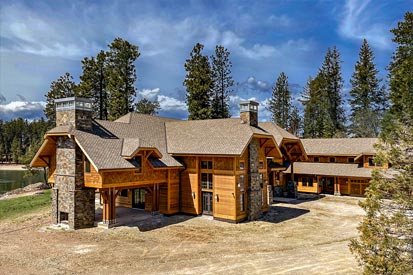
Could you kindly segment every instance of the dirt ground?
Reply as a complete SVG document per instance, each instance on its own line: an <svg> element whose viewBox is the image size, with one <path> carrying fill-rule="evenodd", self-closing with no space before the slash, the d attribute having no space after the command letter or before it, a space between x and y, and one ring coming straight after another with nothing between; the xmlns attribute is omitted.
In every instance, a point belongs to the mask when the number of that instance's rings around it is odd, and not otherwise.
<svg viewBox="0 0 413 275"><path fill-rule="evenodd" d="M360 274L361 270L348 249L349 240L357 235L356 227L363 216L363 211L358 206L359 198L343 197L325 197L318 200L306 201L296 201L292 203L274 203L263 220L236 224L215 221L208 217L194 217L182 215L149 217L147 221L111 229L93 228L74 231L70 230L54 229L49 226L50 214L48 210L0 223L0 274L307 274Z"/></svg>

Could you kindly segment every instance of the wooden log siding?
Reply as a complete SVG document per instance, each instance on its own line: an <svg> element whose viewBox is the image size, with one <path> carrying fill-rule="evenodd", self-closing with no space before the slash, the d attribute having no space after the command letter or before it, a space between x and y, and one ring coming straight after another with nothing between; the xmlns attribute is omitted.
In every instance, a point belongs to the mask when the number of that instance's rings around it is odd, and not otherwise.
<svg viewBox="0 0 413 275"><path fill-rule="evenodd" d="M55 153L50 156L50 162L48 172L48 182L53 184L55 183L56 167L56 153Z"/></svg>
<svg viewBox="0 0 413 275"><path fill-rule="evenodd" d="M90 165L90 173L84 173L84 178L85 186L88 187L97 188L101 188L102 186L102 176L98 173L93 165Z"/></svg>
<svg viewBox="0 0 413 275"><path fill-rule="evenodd" d="M300 175L298 179L298 183L297 190L298 192L313 193L319 193L319 191L317 177L316 177L312 175ZM310 179L310 177L313 181L313 186L308 186L308 179ZM306 187L303 183L303 182L306 179L307 184Z"/></svg>

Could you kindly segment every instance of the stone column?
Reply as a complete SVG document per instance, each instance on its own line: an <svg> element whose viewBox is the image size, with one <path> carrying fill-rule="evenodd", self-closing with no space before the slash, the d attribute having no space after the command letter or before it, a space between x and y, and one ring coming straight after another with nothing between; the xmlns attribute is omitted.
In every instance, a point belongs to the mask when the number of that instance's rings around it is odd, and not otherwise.
<svg viewBox="0 0 413 275"><path fill-rule="evenodd" d="M53 192L53 198L52 202L53 208L53 214L52 212L53 221L62 222L63 215L67 215L69 227L75 229L94 226L94 189L84 188L84 172L82 154L81 150L76 144L74 140L68 137L61 136L57 138L56 146L56 168L55 189Z"/></svg>
<svg viewBox="0 0 413 275"><path fill-rule="evenodd" d="M249 148L248 154L249 152L248 179L248 201L247 205L248 215L248 220L250 221L258 219L262 216L262 204L263 200L262 195L262 189L260 185L258 169L259 163L258 155L259 145L258 139L255 138L250 141Z"/></svg>

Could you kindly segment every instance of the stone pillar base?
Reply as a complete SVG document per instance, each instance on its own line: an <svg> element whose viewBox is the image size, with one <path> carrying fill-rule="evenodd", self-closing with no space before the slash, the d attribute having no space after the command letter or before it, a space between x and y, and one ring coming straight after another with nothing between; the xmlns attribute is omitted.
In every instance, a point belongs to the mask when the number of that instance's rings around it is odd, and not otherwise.
<svg viewBox="0 0 413 275"><path fill-rule="evenodd" d="M97 223L97 227L100 228L109 229L117 226L118 224L116 223L116 219L115 221L112 221L108 223L109 222L99 222Z"/></svg>

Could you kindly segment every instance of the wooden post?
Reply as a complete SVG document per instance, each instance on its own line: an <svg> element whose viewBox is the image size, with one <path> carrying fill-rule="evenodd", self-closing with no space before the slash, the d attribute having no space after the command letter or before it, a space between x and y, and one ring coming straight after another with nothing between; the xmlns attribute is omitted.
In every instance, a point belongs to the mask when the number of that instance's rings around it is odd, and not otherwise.
<svg viewBox="0 0 413 275"><path fill-rule="evenodd" d="M120 191L120 189L117 193L113 188L108 188L110 189L101 189L101 193L103 200L103 208L102 219L102 223L109 226L112 225L116 223L116 198Z"/></svg>

